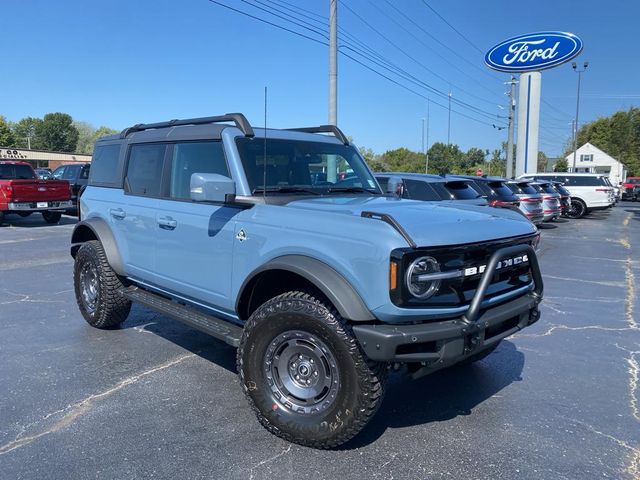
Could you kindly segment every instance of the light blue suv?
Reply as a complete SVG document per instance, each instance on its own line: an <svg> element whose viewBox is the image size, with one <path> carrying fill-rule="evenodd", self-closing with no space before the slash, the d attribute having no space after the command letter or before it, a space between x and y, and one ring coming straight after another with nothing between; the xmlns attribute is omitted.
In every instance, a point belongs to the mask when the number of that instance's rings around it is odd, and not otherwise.
<svg viewBox="0 0 640 480"><path fill-rule="evenodd" d="M535 252L539 237L534 226L517 212L441 202L433 203L401 199L395 194L400 178L389 178L389 195L382 191L360 154L339 129L332 126L278 130L253 129L243 114L229 114L222 116L137 125L96 142L89 183L80 200L81 219L72 235L75 292L81 313L91 326L112 329L126 320L134 300L237 347L237 364L242 387L260 422L272 433L290 441L318 448L332 448L349 440L365 426L381 405L388 368L405 364L415 377L461 362L471 363L489 354L503 338L538 320L543 287Z"/></svg>

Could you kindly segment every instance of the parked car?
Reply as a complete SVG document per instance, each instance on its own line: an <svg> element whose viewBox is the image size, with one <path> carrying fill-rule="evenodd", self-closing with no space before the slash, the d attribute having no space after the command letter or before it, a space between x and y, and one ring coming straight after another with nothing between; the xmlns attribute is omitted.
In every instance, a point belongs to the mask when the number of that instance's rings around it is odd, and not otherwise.
<svg viewBox="0 0 640 480"><path fill-rule="evenodd" d="M559 218L561 214L561 196L549 181L534 181L529 184L542 195L543 203L543 207L544 221L553 221Z"/></svg>
<svg viewBox="0 0 640 480"><path fill-rule="evenodd" d="M519 199L505 183L507 180L499 177L475 176L469 176L447 175L447 178L452 178L465 179L471 182L471 184L487 201L490 206L511 209L517 211L519 210Z"/></svg>
<svg viewBox="0 0 640 480"><path fill-rule="evenodd" d="M544 221L543 202L543 195L526 181L508 181L504 184L519 198L519 207L522 212L530 221L536 225Z"/></svg>
<svg viewBox="0 0 640 480"><path fill-rule="evenodd" d="M137 125L96 142L88 185L79 202L83 220L73 229L71 254L74 258L74 287L79 310L91 326L111 329L126 320L134 300L237 347L237 367L243 391L262 425L285 440L319 448L331 448L350 440L369 422L382 402L388 366L406 364L415 378L461 362L475 362L495 349L502 339L538 321L543 285L535 251L539 238L538 230L519 213L466 206L444 208L438 203L410 200L384 193L356 148L336 126L278 130L253 129L242 113L222 116ZM344 185L337 169L351 169L357 180ZM312 171L325 171L327 179L315 184ZM389 191L396 192L397 182L389 180Z"/></svg>
<svg viewBox="0 0 640 480"><path fill-rule="evenodd" d="M554 188L560 195L560 200L561 216L567 216L571 208L571 195L569 191L564 187L562 183L558 182L551 182Z"/></svg>
<svg viewBox="0 0 640 480"><path fill-rule="evenodd" d="M606 209L610 207L611 203L609 192L609 188L604 187L600 178L602 174L574 173L561 173L548 173L526 174L518 178L523 179L560 182L571 193L571 209L567 215L571 218L579 218L587 214L592 211Z"/></svg>
<svg viewBox="0 0 640 480"><path fill-rule="evenodd" d="M640 197L640 177L628 177L623 184L622 187L621 199L626 200L637 201Z"/></svg>
<svg viewBox="0 0 640 480"><path fill-rule="evenodd" d="M54 178L50 169L46 168L36 168L35 171L36 174L39 179L48 180L52 179Z"/></svg>
<svg viewBox="0 0 640 480"><path fill-rule="evenodd" d="M390 177L398 177L402 179L404 187L403 190L403 198L426 201L438 201L459 202L474 205L483 206L487 206L487 201L471 186L469 181L457 179L448 179L438 175L434 175L402 172L401 173L389 172L376 174L376 178L384 191L386 191Z"/></svg>
<svg viewBox="0 0 640 480"><path fill-rule="evenodd" d="M46 222L52 224L58 223L65 208L71 207L71 195L69 183L63 180L39 180L34 170L29 163L16 161L0 161L0 222L1 224L5 215L14 214L24 217L28 216L35 212L41 213Z"/></svg>
<svg viewBox="0 0 640 480"><path fill-rule="evenodd" d="M60 166L53 171L53 176L54 178L67 180L70 183L72 191L72 207L65 212L66 213L72 215L77 215L78 197L82 190L82 189L86 187L90 170L90 163L75 163L73 164L66 164Z"/></svg>

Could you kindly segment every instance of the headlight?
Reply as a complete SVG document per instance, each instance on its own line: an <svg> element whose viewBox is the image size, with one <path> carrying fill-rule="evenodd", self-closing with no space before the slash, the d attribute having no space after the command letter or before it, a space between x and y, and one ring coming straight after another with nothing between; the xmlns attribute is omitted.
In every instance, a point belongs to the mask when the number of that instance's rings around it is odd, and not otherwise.
<svg viewBox="0 0 640 480"><path fill-rule="evenodd" d="M432 296L438 291L441 282L437 273L441 271L439 264L434 257L425 256L418 258L411 263L407 270L406 277L406 282L408 290L415 298L426 299Z"/></svg>

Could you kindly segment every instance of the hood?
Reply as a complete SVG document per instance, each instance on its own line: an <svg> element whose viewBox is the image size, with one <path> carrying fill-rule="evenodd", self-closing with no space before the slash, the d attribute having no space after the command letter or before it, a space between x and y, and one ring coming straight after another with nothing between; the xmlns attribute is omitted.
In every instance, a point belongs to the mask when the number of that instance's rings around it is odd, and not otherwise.
<svg viewBox="0 0 640 480"><path fill-rule="evenodd" d="M390 215L405 229L418 246L442 246L481 242L532 234L536 232L536 227L520 213L507 209L502 209L449 202L428 202L380 197L323 197L302 199L288 203L286 208L313 210L360 217L362 212L366 211Z"/></svg>

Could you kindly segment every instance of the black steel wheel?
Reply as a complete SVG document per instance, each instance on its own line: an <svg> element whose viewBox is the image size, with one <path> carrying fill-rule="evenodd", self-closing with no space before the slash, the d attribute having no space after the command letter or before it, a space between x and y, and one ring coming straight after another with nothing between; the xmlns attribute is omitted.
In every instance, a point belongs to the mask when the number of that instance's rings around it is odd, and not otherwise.
<svg viewBox="0 0 640 480"><path fill-rule="evenodd" d="M572 199L570 208L567 213L567 217L572 218L581 218L587 213L587 209L586 205L582 200L578 199Z"/></svg>
<svg viewBox="0 0 640 480"><path fill-rule="evenodd" d="M386 364L368 360L361 350L348 325L329 303L305 292L293 291L278 296L262 304L247 321L238 351L237 365L241 383L246 396L259 421L270 432L288 441L316 448L333 448L346 442L362 430L378 409L382 400L387 371Z"/></svg>
<svg viewBox="0 0 640 480"><path fill-rule="evenodd" d="M85 320L91 325L97 328L113 328L122 323L127 318L132 304L122 293L124 286L121 280L109 264L101 243L95 240L84 243L76 254L74 268L74 287L77 304Z"/></svg>

